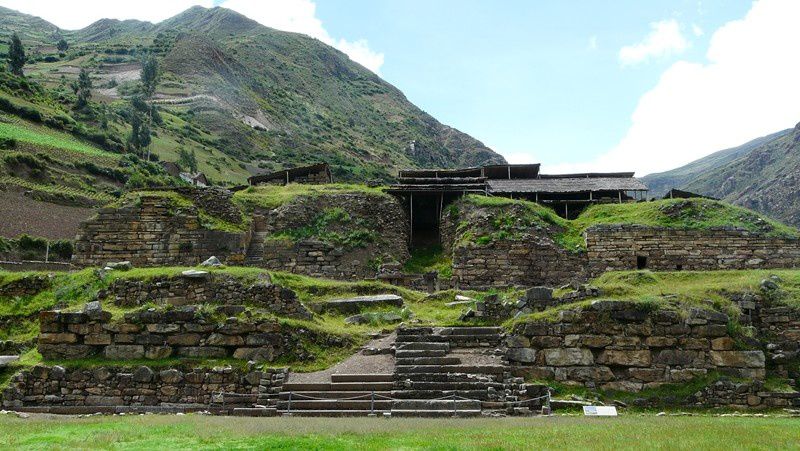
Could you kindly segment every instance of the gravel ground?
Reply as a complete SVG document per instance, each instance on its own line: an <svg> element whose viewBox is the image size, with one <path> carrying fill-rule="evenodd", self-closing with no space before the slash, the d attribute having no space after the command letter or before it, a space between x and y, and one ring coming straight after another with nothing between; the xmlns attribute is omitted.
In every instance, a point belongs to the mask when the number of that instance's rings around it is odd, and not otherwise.
<svg viewBox="0 0 800 451"><path fill-rule="evenodd" d="M80 222L92 216L96 210L91 208L66 206L34 200L17 191L0 191L0 236L12 238L24 233L35 236L45 237L51 239L74 239L78 231Z"/></svg>
<svg viewBox="0 0 800 451"><path fill-rule="evenodd" d="M389 354L364 355L361 351L336 365L323 371L308 373L290 373L287 382L297 383L304 382L330 382L330 376L333 374L391 374L394 370L394 356ZM364 346L366 348L374 347L380 349L385 349L391 346L395 339L395 334L390 334L392 335L371 341Z"/></svg>

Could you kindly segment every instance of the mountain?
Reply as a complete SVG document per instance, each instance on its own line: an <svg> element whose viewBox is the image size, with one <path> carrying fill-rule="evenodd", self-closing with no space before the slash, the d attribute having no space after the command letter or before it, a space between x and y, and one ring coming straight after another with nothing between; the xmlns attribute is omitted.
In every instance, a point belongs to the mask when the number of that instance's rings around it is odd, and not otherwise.
<svg viewBox="0 0 800 451"><path fill-rule="evenodd" d="M200 169L217 182L242 183L248 175L320 161L330 162L337 181L388 180L398 169L420 167L453 167L505 162L504 158L470 136L441 123L411 103L401 91L335 49L308 36L271 29L233 11L218 7L208 9L198 6L157 24L132 20L102 19L80 30L66 31L38 18L0 7L0 38L5 42L12 31L19 31L30 60L25 69L28 79L68 97L68 86L82 67L90 70L94 83L94 100L118 112L127 97L136 91L141 61L146 54L157 54L163 73L154 100L163 114L164 122L158 126L151 150L163 160L176 161L179 149L195 151ZM111 129L124 136L128 126L112 117ZM62 36L70 45L68 52L58 52L54 46ZM76 121L85 120L70 113Z"/></svg>
<svg viewBox="0 0 800 451"><path fill-rule="evenodd" d="M785 130L754 140L735 148L720 151L676 169L661 173L648 175L643 178L650 188L652 194L659 196L674 187L725 200L766 214L791 225L800 226L800 124L793 129Z"/></svg>

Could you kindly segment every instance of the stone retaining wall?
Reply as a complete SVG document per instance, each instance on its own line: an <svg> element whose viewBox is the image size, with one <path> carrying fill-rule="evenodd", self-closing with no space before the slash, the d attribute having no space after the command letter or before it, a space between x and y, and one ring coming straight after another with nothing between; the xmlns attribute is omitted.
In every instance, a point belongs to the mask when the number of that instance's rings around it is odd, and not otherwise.
<svg viewBox="0 0 800 451"><path fill-rule="evenodd" d="M664 270L714 270L737 269L793 268L800 267L800 239L774 238L744 231L728 229L688 230L628 225L605 225L590 227L586 232L587 255L592 274L597 275L605 271L641 269Z"/></svg>
<svg viewBox="0 0 800 451"><path fill-rule="evenodd" d="M52 277L48 275L29 275L0 285L0 297L5 297L10 298L32 296L48 288L52 285Z"/></svg>
<svg viewBox="0 0 800 451"><path fill-rule="evenodd" d="M57 413L71 413L68 407L160 406L164 407L181 406L201 408L221 407L223 403L228 407L254 406L280 390L286 375L286 369L252 370L225 368L152 368L145 366L136 368L120 367L71 368L38 365L13 376L10 386L2 392L2 407L7 408L20 408L30 406L58 406L65 407ZM75 413L85 413L84 409L75 409ZM220 395L221 391L228 395Z"/></svg>
<svg viewBox="0 0 800 451"><path fill-rule="evenodd" d="M370 260L376 258L375 249L369 248L363 248L347 250L329 243L313 240L304 240L297 242L279 239L266 239L263 246L263 260L259 261L257 266L311 276L347 280L360 280L374 275L375 271L372 267Z"/></svg>
<svg viewBox="0 0 800 451"><path fill-rule="evenodd" d="M374 277L379 264L386 261L404 262L409 258L408 245L408 220L402 206L394 197L374 193L349 192L333 194L319 194L311 196L300 196L288 203L270 211L262 211L263 225L256 221L256 236L263 236L263 242L254 244L248 254L248 263L262 267L313 276L352 280ZM303 228L315 229L312 237L295 238ZM343 238L339 241L329 240L319 234L337 235ZM363 234L350 243L344 238L355 233Z"/></svg>
<svg viewBox="0 0 800 451"><path fill-rule="evenodd" d="M762 350L740 350L727 331L728 316L719 312L695 308L685 318L680 312L667 310L650 311L646 304L615 301L596 301L584 309L567 310L560 312L558 322L543 321L522 323L515 326L513 336L508 339L508 359L516 365L515 372L521 376L583 384L588 387L633 392L667 383L682 383L713 371L737 377L759 380L765 379L765 356Z"/></svg>
<svg viewBox="0 0 800 451"><path fill-rule="evenodd" d="M111 261L130 261L136 266L196 265L213 254L228 264L238 264L243 263L250 233L236 233L205 229L201 224L198 210L195 206L177 207L170 198L155 196L143 196L139 204L118 208L99 209L97 216L82 224L80 233L76 239L72 263L79 266L99 266Z"/></svg>
<svg viewBox="0 0 800 451"><path fill-rule="evenodd" d="M138 306L150 303L175 306L207 304L228 305L245 305L265 309L277 315L308 319L312 316L311 312L302 305L293 291L270 283L269 275L264 273L259 281L251 284L245 284L230 275L209 273L202 277L172 276L161 276L148 279L118 279L110 285L108 289L98 294L99 300L109 299L116 305L127 307Z"/></svg>
<svg viewBox="0 0 800 451"><path fill-rule="evenodd" d="M346 339L340 337L317 334L309 330L283 326L276 320L244 320L232 317L222 322L213 319L214 313L208 313L194 306L185 306L160 311L152 309L125 314L122 322L112 322L110 313L100 310L70 313L55 311L40 312L39 319L41 332L38 341L39 352L47 360L55 360L101 356L111 360L150 359L163 359L171 356L193 358L230 358L260 361L272 361L284 355L303 360L309 357L302 344L301 339L316 341L325 346L344 346Z"/></svg>

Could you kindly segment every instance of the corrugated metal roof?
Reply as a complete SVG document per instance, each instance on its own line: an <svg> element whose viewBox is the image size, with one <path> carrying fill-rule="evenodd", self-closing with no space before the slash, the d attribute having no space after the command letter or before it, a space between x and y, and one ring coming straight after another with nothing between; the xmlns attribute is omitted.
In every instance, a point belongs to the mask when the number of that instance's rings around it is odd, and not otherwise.
<svg viewBox="0 0 800 451"><path fill-rule="evenodd" d="M505 180L488 180L489 193L555 193L578 192L617 191L643 191L648 190L647 186L637 178L603 177L595 177L591 178L580 177L576 178L517 179Z"/></svg>

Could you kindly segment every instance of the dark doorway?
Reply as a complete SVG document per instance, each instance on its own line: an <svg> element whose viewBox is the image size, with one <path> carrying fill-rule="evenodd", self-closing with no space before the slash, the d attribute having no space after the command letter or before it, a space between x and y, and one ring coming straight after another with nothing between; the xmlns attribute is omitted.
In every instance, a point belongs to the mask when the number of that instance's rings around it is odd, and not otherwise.
<svg viewBox="0 0 800 451"><path fill-rule="evenodd" d="M439 222L440 222L441 194L432 194L426 195L414 194L412 198L411 215L411 247L414 248L434 246L440 244Z"/></svg>
<svg viewBox="0 0 800 451"><path fill-rule="evenodd" d="M647 257L645 256L637 256L637 268L638 270L642 270L647 268Z"/></svg>

